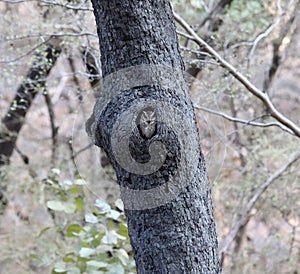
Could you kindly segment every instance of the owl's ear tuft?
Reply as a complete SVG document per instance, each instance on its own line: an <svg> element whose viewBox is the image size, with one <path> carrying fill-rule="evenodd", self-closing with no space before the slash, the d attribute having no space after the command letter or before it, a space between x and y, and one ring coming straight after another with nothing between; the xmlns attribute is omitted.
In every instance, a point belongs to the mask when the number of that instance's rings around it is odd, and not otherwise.
<svg viewBox="0 0 300 274"><path fill-rule="evenodd" d="M151 119L156 119L156 111L153 107L149 106L146 107L142 109L141 109L136 118L135 122L137 126L141 124L142 116L145 116L146 112L148 115L146 116L150 116L153 118Z"/></svg>

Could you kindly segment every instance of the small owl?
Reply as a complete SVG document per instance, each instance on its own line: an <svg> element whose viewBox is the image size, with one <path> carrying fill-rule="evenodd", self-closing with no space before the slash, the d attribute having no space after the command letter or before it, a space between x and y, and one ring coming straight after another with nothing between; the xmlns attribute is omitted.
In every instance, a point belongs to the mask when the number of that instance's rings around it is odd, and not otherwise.
<svg viewBox="0 0 300 274"><path fill-rule="evenodd" d="M147 107L147 108L142 109L138 115L136 120L136 124L138 128L140 135L145 139L149 139L153 137L155 135L157 118L156 114L155 109L151 107Z"/></svg>

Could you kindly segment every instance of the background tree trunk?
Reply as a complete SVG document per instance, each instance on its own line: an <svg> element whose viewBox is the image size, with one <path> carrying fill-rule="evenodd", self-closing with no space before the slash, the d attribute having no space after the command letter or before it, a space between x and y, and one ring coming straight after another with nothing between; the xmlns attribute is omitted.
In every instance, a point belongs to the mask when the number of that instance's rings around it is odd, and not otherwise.
<svg viewBox="0 0 300 274"><path fill-rule="evenodd" d="M115 96L107 105L101 113L94 108L96 142L104 148L116 172L126 210L130 238L134 253L138 273L221 273L218 257L218 250L210 188L208 180L203 156L200 149L197 130L193 108L183 86L177 90L173 87L154 85L144 85L133 87ZM92 0L99 36L103 77L125 68L147 64L168 66L175 82L177 77L183 77L175 72L184 70L182 59L179 52L172 11L169 1L165 0L158 1L154 0L139 1L135 0L118 1L114 0L106 1ZM156 171L150 174L144 175L135 174L126 170L118 161L111 141L114 136L114 125L120 116L124 114L130 107L142 102L148 102L152 100L169 104L184 113L185 121L170 120L165 123L157 123L155 134L146 141L138 131L133 131L131 140L131 155L137 162L144 163L151 158L148 151L152 142L157 141L164 143L167 152L164 164ZM186 182L181 182L184 186L180 194L170 201L155 207L143 208L139 210L130 206L136 202L142 206L143 201L129 201L126 195L126 189L147 190L165 185L166 193L169 184L172 193L172 186L169 181L174 176L182 163L182 156L186 153L191 155L189 161L196 163L196 169L192 176L185 178ZM179 122L183 125L189 125L188 135L176 136L176 129ZM199 152L195 158L192 151L185 151L181 144L195 142L194 150ZM163 78L167 75L158 75Z"/></svg>
<svg viewBox="0 0 300 274"><path fill-rule="evenodd" d="M11 156L15 147L18 135L25 121L25 117L31 105L34 98L39 91L41 89L45 86L48 74L49 74L57 59L61 50L58 47L48 44L36 54L34 62L25 79L20 85L12 102L7 112L2 121L4 127L2 128L0 134L0 166L6 163L9 163L9 159Z"/></svg>
<svg viewBox="0 0 300 274"><path fill-rule="evenodd" d="M30 68L24 81L20 85L13 100L12 101L6 114L2 120L2 124L0 130L0 166L10 163L8 162L15 148L18 135L25 121L25 117L32 103L32 102L39 90L45 86L47 78L60 53L60 49L48 43L40 52L36 53L32 67ZM4 193L7 186L0 184L0 215L2 215L7 204L7 199ZM28 158L24 155L22 155L23 160L28 163Z"/></svg>

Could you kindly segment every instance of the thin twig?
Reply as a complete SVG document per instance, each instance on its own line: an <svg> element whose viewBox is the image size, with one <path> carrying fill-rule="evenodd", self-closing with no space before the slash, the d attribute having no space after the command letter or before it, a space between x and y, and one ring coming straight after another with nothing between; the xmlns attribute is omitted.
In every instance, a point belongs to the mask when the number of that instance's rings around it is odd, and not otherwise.
<svg viewBox="0 0 300 274"><path fill-rule="evenodd" d="M248 60L251 60L253 56L254 52L257 47L258 43L263 39L267 37L276 27L279 24L294 1L295 0L291 0L288 4L287 7L284 12L281 12L281 13L277 19L276 19L274 23L273 23L262 33L257 36L253 42L253 43L252 47L248 56Z"/></svg>
<svg viewBox="0 0 300 274"><path fill-rule="evenodd" d="M89 143L89 144L78 150L77 152L73 152L73 157L74 159L80 154L93 146L95 145L93 143Z"/></svg>
<svg viewBox="0 0 300 274"><path fill-rule="evenodd" d="M292 131L288 128L285 127L281 124L276 122L272 122L266 123L256 122L253 120L246 120L234 117L231 116L224 113L220 112L204 107L199 106L194 104L194 106L195 108L215 115L220 116L230 121L244 124L253 126L262 127L269 127L274 126L278 127L292 135L295 135L293 131Z"/></svg>
<svg viewBox="0 0 300 274"><path fill-rule="evenodd" d="M297 137L300 137L300 128L293 122L276 109L269 97L267 93L265 93L258 88L251 82L241 73L232 65L223 58L209 45L201 38L198 35L189 25L184 19L174 12L175 19L193 38L192 40L196 42L199 45L203 47L219 62L221 66L225 68L241 83L245 86L247 90L260 99L264 104L270 113L272 117L294 132Z"/></svg>
<svg viewBox="0 0 300 274"><path fill-rule="evenodd" d="M296 15L296 14L300 7L300 1L298 1L291 15L289 20L285 23L280 31L280 34L278 38L273 41L273 54L272 63L269 69L267 76L265 77L264 86L264 90L267 92L281 64L282 58L281 54L280 53L280 48L283 43L284 39L288 34L292 25L293 25Z"/></svg>
<svg viewBox="0 0 300 274"><path fill-rule="evenodd" d="M0 42L7 42L19 40L34 38L41 37L74 37L87 36L98 37L97 34L87 31L83 31L79 32L73 32L75 33L69 32L51 33L45 33L39 34L41 33L25 35L12 37L5 37L0 39Z"/></svg>
<svg viewBox="0 0 300 274"><path fill-rule="evenodd" d="M15 149L18 154L19 154L22 159L22 160L26 166L27 165L29 164L29 157L20 150L16 144L14 148Z"/></svg>
<svg viewBox="0 0 300 274"><path fill-rule="evenodd" d="M93 9L88 7L79 5L77 6L70 5L48 0L2 0L2 2L13 4L17 4L25 2L38 2L53 6L54 5L62 7L69 9L83 11L93 11Z"/></svg>
<svg viewBox="0 0 300 274"><path fill-rule="evenodd" d="M251 58L252 60L252 56L254 52L257 47L258 43L264 38L268 36L276 27L281 21L284 16L285 16L287 12L294 0L290 0L290 2L287 6L287 8L283 11L281 7L279 8L278 6L279 14L280 14L275 21L266 28L263 32L259 33L256 37L249 41L242 41L240 42L229 46L229 48L233 49L236 48L243 46L247 46L251 47L250 51L248 55L248 64Z"/></svg>
<svg viewBox="0 0 300 274"><path fill-rule="evenodd" d="M250 213L253 208L261 196L268 188L273 183L290 167L298 160L300 159L300 153L298 152L294 157L278 169L261 185L256 190L248 202L243 211L240 218L235 224L227 237L223 246L221 250L222 257L224 256L233 240L234 240L239 231L247 222Z"/></svg>
<svg viewBox="0 0 300 274"><path fill-rule="evenodd" d="M52 35L51 37L38 44L32 48L24 54L17 57L13 59L9 60L0 60L0 63L12 63L16 62L25 57L29 55L35 51L35 50L39 48L43 45L48 43L52 38Z"/></svg>

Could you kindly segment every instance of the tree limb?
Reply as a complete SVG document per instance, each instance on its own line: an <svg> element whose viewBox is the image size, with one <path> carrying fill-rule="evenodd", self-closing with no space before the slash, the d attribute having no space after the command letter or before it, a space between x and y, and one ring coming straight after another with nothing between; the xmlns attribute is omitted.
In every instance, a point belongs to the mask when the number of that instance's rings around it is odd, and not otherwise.
<svg viewBox="0 0 300 274"><path fill-rule="evenodd" d="M253 44L248 57L248 60L252 59L252 57L257 46L260 41L268 36L277 26L281 21L282 19L286 14L288 10L291 6L293 4L294 0L290 0L290 1L287 5L286 9L283 12L281 9L279 17L275 20L275 22L270 25L265 31L261 33L254 39Z"/></svg>
<svg viewBox="0 0 300 274"><path fill-rule="evenodd" d="M78 10L83 11L93 11L93 9L86 6L79 5L77 6L72 5L68 4L66 4L54 1L46 0L3 0L1 1L7 3L12 4L16 4L26 2L34 2L34 1L42 3L49 5L54 6L54 5L78 11Z"/></svg>
<svg viewBox="0 0 300 274"><path fill-rule="evenodd" d="M59 127L55 125L55 116L54 107L51 99L49 95L47 90L43 93L48 110L50 123L51 129L52 147L51 163L52 167L55 167L55 163L57 155L57 149L58 137L57 135Z"/></svg>
<svg viewBox="0 0 300 274"><path fill-rule="evenodd" d="M2 122L4 129L0 131L0 166L8 162L9 159L13 152L18 135L25 121L25 117L31 105L34 98L41 88L45 86L47 77L55 63L62 49L52 44L47 44L46 47L41 49L41 52L36 53L32 67L29 70L25 79L20 85L12 102L7 112L2 120Z"/></svg>
<svg viewBox="0 0 300 274"><path fill-rule="evenodd" d="M201 23L197 29L199 29L205 25L209 20L210 22L208 29L214 32L217 31L222 23L222 20L220 19L220 15L227 13L226 12L225 8L231 4L233 0L220 0L218 4L208 13Z"/></svg>
<svg viewBox="0 0 300 274"><path fill-rule="evenodd" d="M245 207L242 213L240 218L235 224L229 235L228 235L224 245L223 246L221 250L222 258L227 251L230 245L237 235L239 230L247 223L249 215L254 206L261 196L267 189L271 184L275 182L275 180L282 176L282 174L298 160L300 159L300 153L298 152L295 156L282 166L278 169L259 187L257 189L252 196Z"/></svg>
<svg viewBox="0 0 300 274"><path fill-rule="evenodd" d="M287 36L290 30L290 29L294 22L296 15L296 14L300 7L300 2L299 0L295 6L295 7L289 20L285 23L280 31L279 37L273 41L273 54L272 63L269 69L268 74L265 79L264 84L264 90L267 91L272 83L276 73L281 65L282 57L280 53L280 47L281 47L285 37Z"/></svg>
<svg viewBox="0 0 300 274"><path fill-rule="evenodd" d="M241 73L232 65L223 58L208 44L201 38L198 35L189 25L184 19L174 12L174 16L176 21L184 28L197 44L203 47L219 62L221 66L228 70L238 81L246 87L246 89L261 100L268 110L273 118L274 118L292 131L293 131L296 136L300 138L300 128L292 121L276 109L269 97L267 93L264 92L258 88L252 83Z"/></svg>
<svg viewBox="0 0 300 274"><path fill-rule="evenodd" d="M220 112L204 107L199 106L194 104L194 107L197 109L202 110L209 113L222 117L230 121L240 123L247 125L255 126L260 127L269 127L274 126L278 127L292 135L295 135L293 131L288 128L287 128L280 123L275 122L271 122L267 123L256 122L253 120L247 120L241 119L227 115L227 114Z"/></svg>

